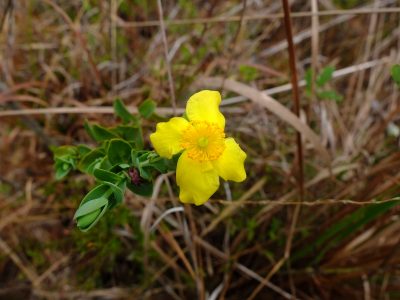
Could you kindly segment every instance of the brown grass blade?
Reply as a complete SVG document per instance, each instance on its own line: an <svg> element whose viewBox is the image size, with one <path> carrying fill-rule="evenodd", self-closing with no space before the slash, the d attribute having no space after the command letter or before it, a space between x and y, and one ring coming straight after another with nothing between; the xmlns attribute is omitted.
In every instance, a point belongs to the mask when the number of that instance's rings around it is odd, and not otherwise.
<svg viewBox="0 0 400 300"><path fill-rule="evenodd" d="M298 118L298 117L272 97L264 94L258 90L247 85L231 79L226 79L224 83L224 88L231 91L248 98L264 107L284 121L292 126L303 135L305 139L312 143L315 148L329 165L331 160L330 155L326 149L322 144L319 138L315 132ZM210 88L219 88L224 78L216 77L204 77L199 79L196 83L197 86L206 86Z"/></svg>

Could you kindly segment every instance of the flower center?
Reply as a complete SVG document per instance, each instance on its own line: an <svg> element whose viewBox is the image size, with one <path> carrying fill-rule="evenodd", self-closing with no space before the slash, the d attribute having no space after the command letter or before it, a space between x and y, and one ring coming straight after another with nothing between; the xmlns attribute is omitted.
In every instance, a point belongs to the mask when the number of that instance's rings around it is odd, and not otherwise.
<svg viewBox="0 0 400 300"><path fill-rule="evenodd" d="M187 151L188 157L192 159L200 162L209 161L215 160L219 158L225 149L225 142L224 144L225 135L224 131L217 124L204 121L192 121L183 133L182 138L181 146Z"/></svg>
<svg viewBox="0 0 400 300"><path fill-rule="evenodd" d="M206 148L208 145L208 138L206 137L200 137L197 142L199 147L202 148Z"/></svg>

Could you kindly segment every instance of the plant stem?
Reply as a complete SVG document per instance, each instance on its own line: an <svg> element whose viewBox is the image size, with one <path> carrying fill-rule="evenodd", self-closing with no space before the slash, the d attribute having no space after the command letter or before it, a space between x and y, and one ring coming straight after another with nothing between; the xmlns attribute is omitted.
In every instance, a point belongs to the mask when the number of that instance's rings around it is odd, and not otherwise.
<svg viewBox="0 0 400 300"><path fill-rule="evenodd" d="M296 62L295 51L295 47L293 41L292 25L291 20L290 9L289 4L287 0L282 0L284 12L284 16L285 28L287 37L289 57L289 63L291 71L292 92L294 104L294 110L296 115L300 117L300 100L298 82ZM297 152L298 172L297 176L298 186L300 194L300 198L302 201L304 197L304 193L303 160L303 152L301 132L297 132Z"/></svg>

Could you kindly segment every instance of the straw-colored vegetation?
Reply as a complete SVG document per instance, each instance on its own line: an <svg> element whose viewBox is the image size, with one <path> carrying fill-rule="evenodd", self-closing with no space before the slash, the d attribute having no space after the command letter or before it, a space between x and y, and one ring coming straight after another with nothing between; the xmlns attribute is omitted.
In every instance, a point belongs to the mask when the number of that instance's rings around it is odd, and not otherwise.
<svg viewBox="0 0 400 300"><path fill-rule="evenodd" d="M244 1L46 0L1 0L0 8L0 299L393 299L400 298L400 230L398 197L400 189L400 111L399 88L391 77L391 68L400 59L400 2L393 0L330 0L290 1L292 16L285 20L281 1ZM222 110L226 118L226 133L237 141L247 154L246 166L247 178L243 183L222 182L218 192L203 206L182 205L177 198L179 193L173 172L156 177L152 197L141 197L127 191L124 203L105 215L90 231L83 233L77 229L73 217L82 197L96 184L92 177L74 171L61 181L55 181L52 146L85 144L95 146L84 128L85 120L112 127L120 122L113 114L113 102L119 98L133 111L148 98L157 104L156 113L164 118L182 114L188 97L203 88L219 90L223 95ZM149 137L160 119L150 118L143 121L144 144L150 149ZM292 30L295 47L290 47L288 29ZM298 76L298 84L289 85L294 75ZM299 117L296 112L296 96L299 100Z"/></svg>

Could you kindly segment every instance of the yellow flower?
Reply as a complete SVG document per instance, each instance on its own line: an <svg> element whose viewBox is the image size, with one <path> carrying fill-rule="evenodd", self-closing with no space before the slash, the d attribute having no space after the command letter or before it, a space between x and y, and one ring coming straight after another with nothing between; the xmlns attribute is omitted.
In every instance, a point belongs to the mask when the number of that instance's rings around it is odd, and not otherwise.
<svg viewBox="0 0 400 300"><path fill-rule="evenodd" d="M240 182L246 179L246 173L244 167L244 161L247 155L232 138L225 138L224 128L225 124L225 118L219 110L219 105L221 101L221 97L218 91L203 90L191 96L187 103L186 110L186 119L182 117L173 117L167 122L157 123L156 133L150 134L150 139L157 153L161 156L169 159L177 153L182 152L177 164L176 177L177 183L180 188L180 200L184 203L193 203L197 205L202 205L215 193L219 186L219 176L226 180Z"/></svg>

